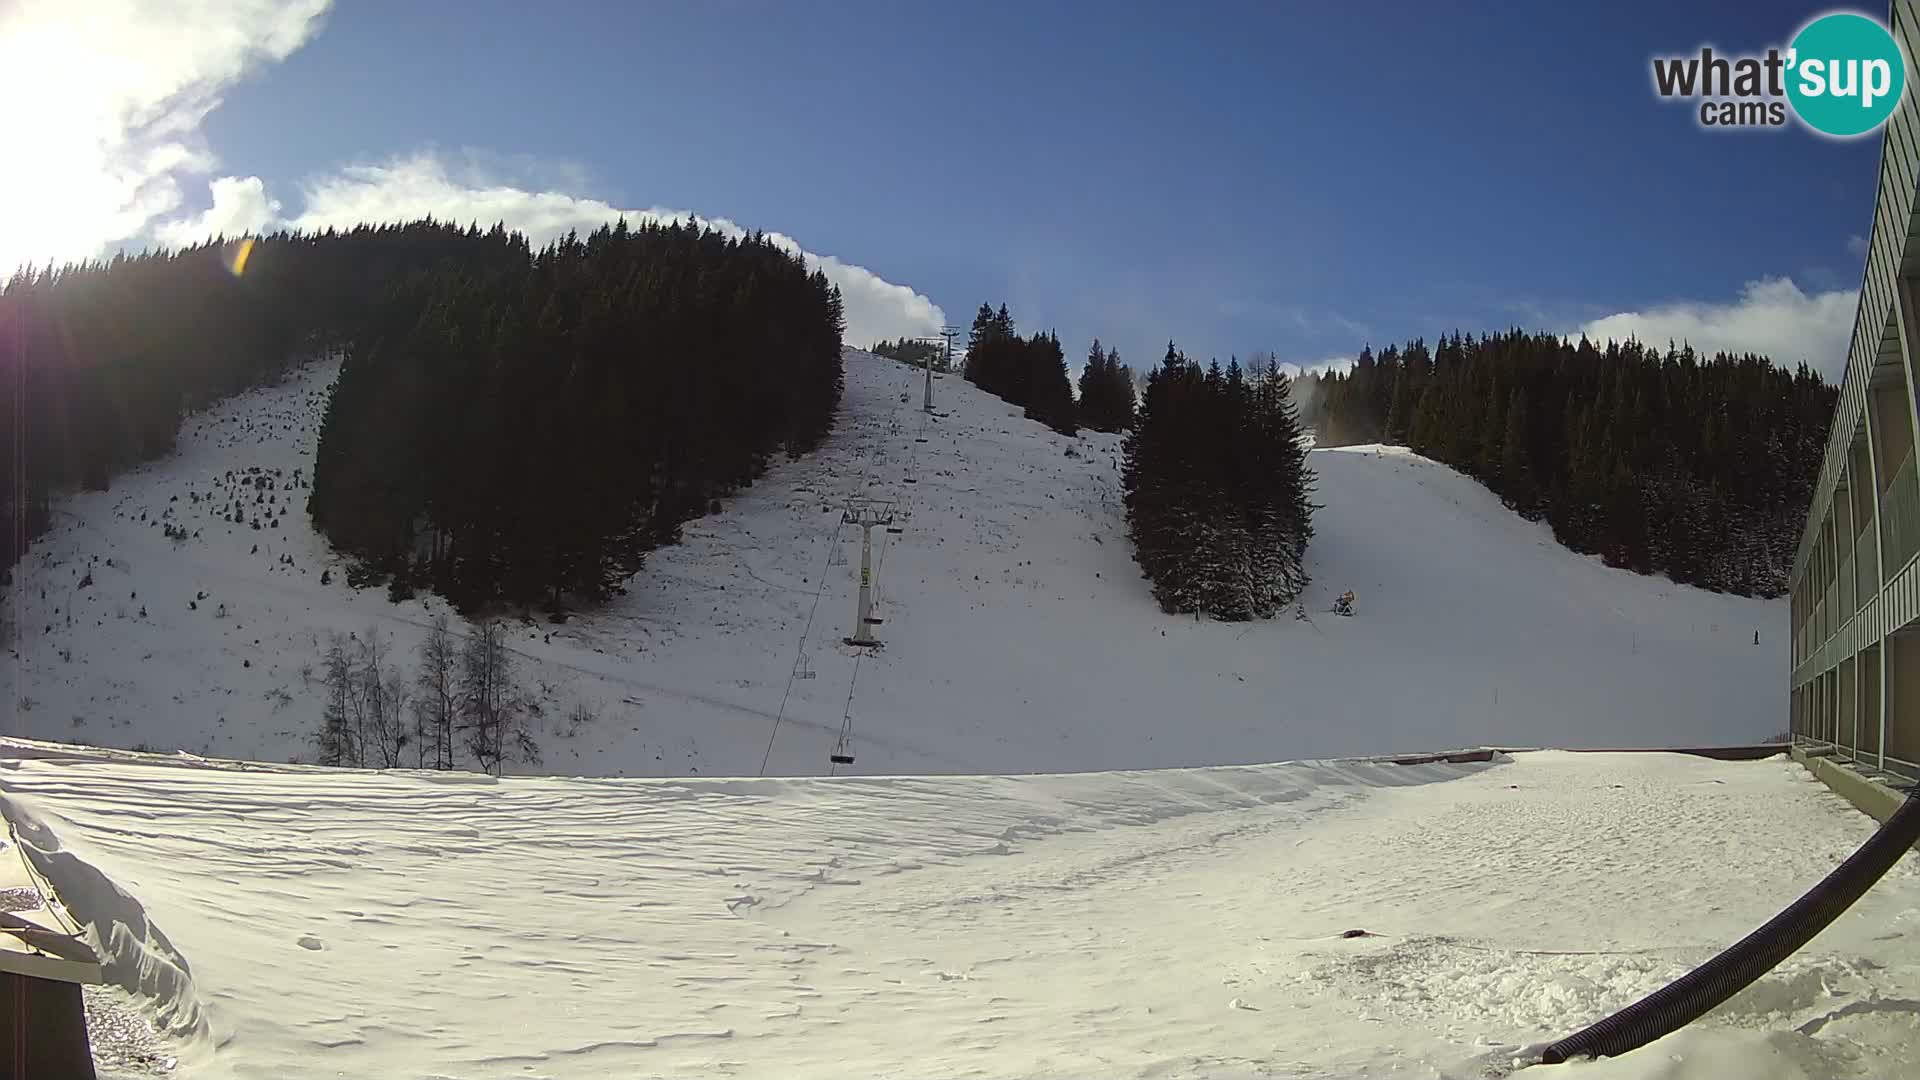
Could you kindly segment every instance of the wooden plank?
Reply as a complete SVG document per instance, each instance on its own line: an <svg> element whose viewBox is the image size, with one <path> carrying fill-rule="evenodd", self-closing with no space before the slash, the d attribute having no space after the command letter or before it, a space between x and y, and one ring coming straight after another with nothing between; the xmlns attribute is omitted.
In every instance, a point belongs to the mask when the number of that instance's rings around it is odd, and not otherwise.
<svg viewBox="0 0 1920 1080"><path fill-rule="evenodd" d="M44 926L13 913L0 912L0 971L46 979L80 983L96 984L104 982L99 958L85 941L64 932Z"/></svg>
<svg viewBox="0 0 1920 1080"><path fill-rule="evenodd" d="M45 980L18 973L0 973L0 1080L95 1080L81 988L70 982Z"/></svg>

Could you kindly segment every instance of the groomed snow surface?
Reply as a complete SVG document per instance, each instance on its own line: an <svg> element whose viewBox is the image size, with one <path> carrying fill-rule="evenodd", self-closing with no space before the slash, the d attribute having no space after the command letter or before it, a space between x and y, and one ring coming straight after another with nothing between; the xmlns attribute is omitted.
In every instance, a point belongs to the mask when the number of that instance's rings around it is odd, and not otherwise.
<svg viewBox="0 0 1920 1080"><path fill-rule="evenodd" d="M1864 840L1874 825L1785 759L1729 764L1671 754L1520 753L1475 766L1326 763L1040 776L725 780L508 778L246 766L13 742L2 746L3 808L34 861L106 947L113 978L146 989L184 1077L1028 1077L1483 1076L1524 1048L1568 1033L1672 979L1771 916ZM1621 1059L1529 1070L1527 1076L1708 1078L1911 1077L1920 1044L1920 859L1911 856L1810 946L1697 1025Z"/></svg>
<svg viewBox="0 0 1920 1080"><path fill-rule="evenodd" d="M1005 773L1193 766L1384 754L1483 744L1606 747L1759 741L1786 729L1786 603L1727 597L1615 570L1567 551L1472 480L1396 447L1314 451L1318 511L1305 607L1313 619L1234 625L1164 616L1154 606L1125 540L1117 436L1060 437L954 376L937 380L938 418L921 413L922 374L885 358L849 351L845 405L834 435L817 454L786 462L656 555L611 608L560 625L518 624L513 638L525 681L542 703L543 773L612 776L758 775L821 775L843 723L851 730L858 774ZM381 629L408 663L439 601L388 602L384 589L356 591L303 512L316 433L333 369L316 363L284 385L248 394L186 422L176 455L65 501L19 575L18 644L0 714L0 735L266 761L309 759L320 712L319 655L328 633ZM895 500L897 533L874 530L880 653L849 649L860 560L859 529L839 524L843 502L855 495ZM1355 618L1328 615L1333 597L1355 590ZM579 703L597 717L576 731L563 719Z"/></svg>

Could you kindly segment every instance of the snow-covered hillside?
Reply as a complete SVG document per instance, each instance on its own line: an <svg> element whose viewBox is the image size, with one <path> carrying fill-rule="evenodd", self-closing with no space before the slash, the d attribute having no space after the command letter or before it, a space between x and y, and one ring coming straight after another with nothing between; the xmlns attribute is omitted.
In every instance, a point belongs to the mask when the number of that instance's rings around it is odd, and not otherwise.
<svg viewBox="0 0 1920 1080"><path fill-rule="evenodd" d="M996 1077L1479 1077L1518 1049L1566 1035L1687 970L1771 916L1867 836L1874 824L1785 759L1732 764L1665 754L1522 753L1486 764L1405 766L1333 763L1022 777L571 779L244 766L0 742L0 804L32 858L107 952L112 980L144 988L132 1005L177 1032L146 1047L105 1040L114 1061L178 1059L186 1079L344 1077ZM1920 857L1911 856L1807 948L1693 1027L1618 1060L1529 1070L1523 1076L1683 1080L1910 1077L1920 986Z"/></svg>
<svg viewBox="0 0 1920 1080"><path fill-rule="evenodd" d="M1166 617L1154 607L1125 543L1116 436L1060 437L953 376L937 381L938 418L921 413L921 374L894 361L850 351L842 419L821 452L774 469L715 516L690 524L684 545L660 551L612 608L562 625L519 625L513 644L543 705L544 771L592 775L755 774L822 774L839 730L850 727L860 773L1029 772L1245 763L1487 744L1612 746L1760 740L1784 728L1786 604L1721 596L1608 569L1556 546L1544 526L1521 521L1476 483L1399 449L1316 450L1319 511L1310 555L1312 620L1233 625ZM383 590L353 591L301 512L330 369L318 364L284 386L252 392L186 424L177 455L63 502L19 576L19 630L2 734L280 762L307 753L320 710L317 656L327 633L381 627L409 655L440 602L389 603ZM853 495L895 500L897 533L874 530L882 650L867 656L842 644L854 618L860 530L840 524L840 506ZM1350 588L1358 593L1357 617L1327 615L1332 596ZM577 702L597 716L577 730L560 719Z"/></svg>

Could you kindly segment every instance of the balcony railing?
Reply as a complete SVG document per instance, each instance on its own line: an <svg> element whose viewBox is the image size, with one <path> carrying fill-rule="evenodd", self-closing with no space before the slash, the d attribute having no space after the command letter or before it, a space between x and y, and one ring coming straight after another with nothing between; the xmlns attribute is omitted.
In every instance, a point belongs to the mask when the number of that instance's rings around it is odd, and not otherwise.
<svg viewBox="0 0 1920 1080"><path fill-rule="evenodd" d="M1880 584L1878 572L1876 542L1873 526L1870 524L1856 536L1855 555L1856 610L1863 608L1877 595Z"/></svg>
<svg viewBox="0 0 1920 1080"><path fill-rule="evenodd" d="M1916 480L1915 455L1910 451L1896 470L1880 502L1881 524L1887 545L1886 569L1889 578L1905 566L1920 549L1920 480Z"/></svg>
<svg viewBox="0 0 1920 1080"><path fill-rule="evenodd" d="M1842 562L1835 582L1837 599L1840 605L1837 609L1839 619L1843 624L1859 607L1856 590L1855 554L1849 554Z"/></svg>

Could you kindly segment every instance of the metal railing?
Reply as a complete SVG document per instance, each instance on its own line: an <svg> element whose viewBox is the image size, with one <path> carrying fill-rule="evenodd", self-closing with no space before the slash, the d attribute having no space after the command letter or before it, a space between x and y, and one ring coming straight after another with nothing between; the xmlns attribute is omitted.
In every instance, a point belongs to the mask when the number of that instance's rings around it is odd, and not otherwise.
<svg viewBox="0 0 1920 1080"><path fill-rule="evenodd" d="M1840 603L1839 612L1839 620L1842 624L1857 611L1860 605L1857 598L1855 565L1857 557L1850 552L1840 565L1836 582L1836 595Z"/></svg>
<svg viewBox="0 0 1920 1080"><path fill-rule="evenodd" d="M1855 576L1856 610L1866 607L1878 592L1880 585L1877 545L1873 527L1870 523L1856 537L1854 562Z"/></svg>
<svg viewBox="0 0 1920 1080"><path fill-rule="evenodd" d="M1894 473L1886 491L1882 495L1880 501L1881 524L1887 543L1887 568L1889 577L1907 564L1920 549L1920 480L1916 479L1915 454L1910 450Z"/></svg>

